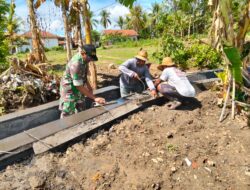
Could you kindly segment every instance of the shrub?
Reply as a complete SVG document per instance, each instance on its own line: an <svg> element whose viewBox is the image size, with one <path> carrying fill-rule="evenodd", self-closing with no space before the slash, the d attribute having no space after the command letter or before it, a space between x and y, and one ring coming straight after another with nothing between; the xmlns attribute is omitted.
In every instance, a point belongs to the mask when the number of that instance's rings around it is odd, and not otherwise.
<svg viewBox="0 0 250 190"><path fill-rule="evenodd" d="M164 57L171 57L181 68L186 69L187 67L187 65L186 60L190 57L187 51L185 51L185 48L183 42L178 39L173 37L174 36L166 35L162 38L160 45L162 49L161 50L154 53L153 52L153 56L161 62Z"/></svg>
<svg viewBox="0 0 250 190"><path fill-rule="evenodd" d="M56 51L63 51L65 49L61 46L54 46L56 47L52 47L51 50Z"/></svg>
<svg viewBox="0 0 250 190"><path fill-rule="evenodd" d="M185 47L182 41L177 38L173 37L174 36L164 35L161 41L161 50L157 52L153 53L153 56L159 60L161 62L163 58L167 56L172 57L172 58L182 69L186 69L189 67L197 67L200 69L206 68L210 69L217 68L220 64L222 60L220 54L215 50L208 45L204 44L195 43L193 44L189 44L188 47Z"/></svg>
<svg viewBox="0 0 250 190"><path fill-rule="evenodd" d="M221 61L221 57L219 53L208 45L204 44L195 43L188 49L188 53L189 53L191 57L187 62L187 64L194 67L198 67L200 69L207 68L211 69L215 68L219 68L218 67L222 60Z"/></svg>

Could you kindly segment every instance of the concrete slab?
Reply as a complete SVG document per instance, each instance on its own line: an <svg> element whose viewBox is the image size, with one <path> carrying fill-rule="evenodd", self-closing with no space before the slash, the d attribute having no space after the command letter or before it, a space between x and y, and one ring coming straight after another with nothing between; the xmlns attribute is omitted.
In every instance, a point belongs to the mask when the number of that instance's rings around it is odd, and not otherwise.
<svg viewBox="0 0 250 190"><path fill-rule="evenodd" d="M21 132L25 130L28 130L37 126L59 119L60 115L60 110L59 112L58 107L59 101L54 101L43 105L32 108L27 109L13 113L5 115L0 117L0 139L2 139ZM108 87L102 88L95 91L94 90L94 94L98 96L105 97L108 101L116 99L120 97L120 94L119 87L115 86L110 86ZM86 101L86 107L89 108L91 107L92 101L88 99Z"/></svg>
<svg viewBox="0 0 250 190"><path fill-rule="evenodd" d="M140 108L141 106L134 103L129 103L124 105L123 105L111 110L109 112L99 116L99 117L95 118L95 122L86 122L71 128L66 129L46 138L41 141L38 141L33 144L33 149L35 153L36 154L40 154L53 149L57 148L58 146L62 146L63 144L78 138L83 135L86 135L86 133L90 133L95 130L97 130L102 126L124 115L136 110ZM53 147L45 146L48 144L52 146Z"/></svg>

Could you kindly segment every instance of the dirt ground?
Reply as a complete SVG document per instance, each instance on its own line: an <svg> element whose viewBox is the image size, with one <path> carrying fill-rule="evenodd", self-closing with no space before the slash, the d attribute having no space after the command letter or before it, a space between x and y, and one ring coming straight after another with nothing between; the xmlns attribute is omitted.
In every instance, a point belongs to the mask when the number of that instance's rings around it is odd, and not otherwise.
<svg viewBox="0 0 250 190"><path fill-rule="evenodd" d="M0 173L0 189L55 189L76 190L80 189L93 190L118 190L122 189L127 190L194 189L204 190L211 189L244 190L250 189L250 129L245 118L238 116L233 121L229 117L221 123L218 121L221 110L217 105L215 92L206 91L196 95L200 105L184 105L178 110L167 110L166 105L153 106L134 114L112 126L108 131L102 131L90 138L68 148L66 152L60 153L49 153L35 157L23 163L10 166ZM105 80L110 80L112 84L118 82L110 79L118 74L117 70L105 72L98 77L107 77L102 83L109 83Z"/></svg>

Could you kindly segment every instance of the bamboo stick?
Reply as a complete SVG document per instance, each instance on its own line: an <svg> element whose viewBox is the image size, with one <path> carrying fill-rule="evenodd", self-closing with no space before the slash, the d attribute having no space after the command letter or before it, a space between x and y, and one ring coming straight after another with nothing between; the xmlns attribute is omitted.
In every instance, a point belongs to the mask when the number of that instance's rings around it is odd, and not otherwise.
<svg viewBox="0 0 250 190"><path fill-rule="evenodd" d="M231 116L233 120L235 117L235 79L233 76L232 85L232 109Z"/></svg>
<svg viewBox="0 0 250 190"><path fill-rule="evenodd" d="M222 111L220 116L219 121L222 122L224 118L224 114L226 107L229 97L231 85L231 79L228 86L226 97L223 105Z"/></svg>

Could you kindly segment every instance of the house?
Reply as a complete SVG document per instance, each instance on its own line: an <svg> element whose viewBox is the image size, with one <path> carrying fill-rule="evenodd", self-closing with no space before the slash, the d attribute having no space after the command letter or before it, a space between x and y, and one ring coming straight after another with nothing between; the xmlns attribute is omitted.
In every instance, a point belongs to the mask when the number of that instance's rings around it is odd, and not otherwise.
<svg viewBox="0 0 250 190"><path fill-rule="evenodd" d="M50 48L58 46L63 44L62 41L64 38L51 33L46 31L41 31L41 38L45 48ZM17 52L21 52L30 51L32 48L32 33L29 31L25 33L20 36L24 38L28 41L27 42L26 44L19 47L17 47ZM59 42L60 40L60 44Z"/></svg>
<svg viewBox="0 0 250 190"><path fill-rule="evenodd" d="M138 34L135 30L104 30L103 33L104 37L106 35L119 35L130 38L132 40L137 40L139 35Z"/></svg>

